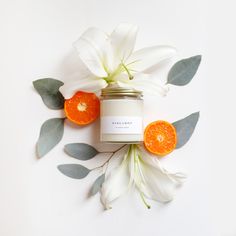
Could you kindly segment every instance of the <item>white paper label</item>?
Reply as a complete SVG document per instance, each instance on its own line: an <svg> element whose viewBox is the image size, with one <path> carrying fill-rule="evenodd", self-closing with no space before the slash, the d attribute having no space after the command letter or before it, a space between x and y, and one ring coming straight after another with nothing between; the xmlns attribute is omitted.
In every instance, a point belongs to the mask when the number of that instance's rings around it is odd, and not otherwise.
<svg viewBox="0 0 236 236"><path fill-rule="evenodd" d="M130 116L104 116L106 117L101 117L101 132L105 134L142 134L142 117Z"/></svg>

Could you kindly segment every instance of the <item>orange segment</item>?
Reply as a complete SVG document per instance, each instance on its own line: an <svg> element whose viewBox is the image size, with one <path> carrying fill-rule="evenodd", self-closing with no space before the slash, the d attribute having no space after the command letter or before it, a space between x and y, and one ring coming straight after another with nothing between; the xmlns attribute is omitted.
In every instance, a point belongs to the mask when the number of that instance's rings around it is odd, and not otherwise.
<svg viewBox="0 0 236 236"><path fill-rule="evenodd" d="M149 124L146 128L144 132L144 142L146 149L152 153L162 156L166 155L173 151L175 149L177 141L177 137L175 127L171 124L165 121L164 121L158 120L160 121L155 121Z"/></svg>
<svg viewBox="0 0 236 236"><path fill-rule="evenodd" d="M65 112L66 115L69 120L79 125L85 125L90 123L97 119L99 115L100 109L100 103L99 99L94 93L90 93L81 91L77 91L70 99L65 100L64 108Z"/></svg>

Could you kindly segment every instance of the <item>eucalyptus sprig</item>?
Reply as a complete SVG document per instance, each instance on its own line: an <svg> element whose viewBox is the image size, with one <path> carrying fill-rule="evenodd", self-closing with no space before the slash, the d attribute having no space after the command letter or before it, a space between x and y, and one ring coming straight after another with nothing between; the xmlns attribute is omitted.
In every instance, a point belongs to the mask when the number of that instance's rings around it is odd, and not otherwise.
<svg viewBox="0 0 236 236"><path fill-rule="evenodd" d="M189 58L183 59L175 63L170 70L168 74L167 83L168 84L170 84L178 86L183 86L188 84L193 78L197 71L201 61L201 55L197 55Z"/></svg>
<svg viewBox="0 0 236 236"><path fill-rule="evenodd" d="M41 79L33 81L33 85L36 91L38 92L42 99L45 105L49 108L54 110L63 109L64 107L64 97L59 90L60 87L64 85L65 84L61 81L55 79L49 78L45 78Z"/></svg>
<svg viewBox="0 0 236 236"><path fill-rule="evenodd" d="M76 179L80 179L84 178L92 171L94 171L100 169L102 170L102 175L99 176L95 181L91 189L90 194L93 195L97 193L100 189L105 179L107 168L112 157L122 149L128 145L126 144L125 144L121 146L117 149L116 150L107 152L108 151L98 151L97 149L90 145L85 143L73 143L65 145L65 152L72 157L82 161L86 161L91 159L95 157L96 155L101 154L110 154L109 158L102 164L98 166L91 169L79 164L66 164L58 165L58 170L62 173L68 177ZM105 165L107 167L104 169Z"/></svg>
<svg viewBox="0 0 236 236"><path fill-rule="evenodd" d="M44 122L42 126L41 125L40 134L37 143L37 149L36 147L38 158L42 157L45 155L60 142L63 136L64 132L64 124L65 118L53 118Z"/></svg>
<svg viewBox="0 0 236 236"><path fill-rule="evenodd" d="M64 132L64 124L65 118L53 118L44 122L42 126L41 126L39 138L38 138L36 150L37 150L37 156L40 158L44 156L60 142L63 136ZM41 97L45 105L50 109L56 110L63 109L65 100L59 89L64 83L58 80L50 78L46 78L33 81L33 85L35 89Z"/></svg>

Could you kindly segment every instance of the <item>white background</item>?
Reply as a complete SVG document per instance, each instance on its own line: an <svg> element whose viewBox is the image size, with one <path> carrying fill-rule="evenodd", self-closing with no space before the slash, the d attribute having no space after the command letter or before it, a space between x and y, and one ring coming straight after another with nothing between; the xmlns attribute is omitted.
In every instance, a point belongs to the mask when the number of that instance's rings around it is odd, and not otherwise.
<svg viewBox="0 0 236 236"><path fill-rule="evenodd" d="M6 1L0 0L0 106L1 110L0 127L0 236L40 236L115 235L206 236L235 236L236 198L235 114L235 33L234 1L188 0L173 1L169 0L130 1L124 0L86 0L36 0ZM145 124L156 119L165 119L171 122L186 116L190 113L201 110L201 119L190 142L183 148L173 153L162 161L166 168L187 172L188 180L178 192L174 201L168 205L161 205L151 201L152 209L147 211L136 193L125 196L114 204L113 210L104 212L97 196L87 199L88 190L98 173L93 173L83 180L75 180L65 177L57 170L56 165L64 163L79 163L62 152L64 144L71 142L88 142L98 145L98 122L86 128L79 128L67 122L63 140L57 147L41 160L35 158L35 146L41 124L47 119L64 115L60 112L49 110L43 104L40 98L32 88L32 81L44 77L51 77L66 81L72 74L77 72L76 55L71 45L87 27L95 26L109 32L120 22L136 23L140 28L136 48L160 44L169 44L178 48L178 55L156 75L164 78L172 64L180 58L203 54L203 59L199 70L192 83L185 87L173 87L166 98L145 98ZM98 163L90 161L86 166L91 167ZM105 161L105 157L99 156L97 162Z"/></svg>

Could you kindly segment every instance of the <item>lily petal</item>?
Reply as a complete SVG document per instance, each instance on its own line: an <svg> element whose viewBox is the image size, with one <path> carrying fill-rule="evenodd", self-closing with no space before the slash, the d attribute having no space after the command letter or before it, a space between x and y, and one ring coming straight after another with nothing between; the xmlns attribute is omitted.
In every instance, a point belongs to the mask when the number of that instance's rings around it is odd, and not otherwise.
<svg viewBox="0 0 236 236"><path fill-rule="evenodd" d="M179 173L177 174L173 174L168 172L163 168L162 167L158 159L152 155L147 155L147 153L146 152L142 152L142 160L138 162L140 174L142 181L142 183L139 188L141 192L145 194L145 196L153 200L154 200L162 202L168 202L172 200L173 200L175 193L176 188L178 187L181 182L179 177L184 175Z"/></svg>
<svg viewBox="0 0 236 236"><path fill-rule="evenodd" d="M127 75L123 74L122 74L118 77L117 78L117 82L120 86L125 87L131 87L135 89L140 90L144 92L144 95L157 95L166 96L169 90L169 86L167 84L163 84L159 81L150 79L151 77L151 75L142 73L137 73L139 74L134 75L134 79L130 80Z"/></svg>
<svg viewBox="0 0 236 236"><path fill-rule="evenodd" d="M180 172L176 172L178 173L168 173L170 178L172 178L175 182L180 184L180 185L184 183L186 179L187 178L185 174Z"/></svg>
<svg viewBox="0 0 236 236"><path fill-rule="evenodd" d="M135 75L133 80L131 80L132 85L135 89L140 90L141 90L145 93L143 94L156 95L166 96L169 90L169 86L167 84L163 84L161 81L157 80L151 79L151 75L142 73L139 73Z"/></svg>
<svg viewBox="0 0 236 236"><path fill-rule="evenodd" d="M102 186L101 193L101 201L106 209L111 209L111 203L118 198L129 189L131 183L131 179L129 170L130 166L129 161L130 157L126 154L120 166L119 166L114 170L111 173L103 184Z"/></svg>
<svg viewBox="0 0 236 236"><path fill-rule="evenodd" d="M176 49L174 47L161 45L162 46L156 46L144 48L140 50L136 51L131 55L126 63L126 64L128 68L136 71L137 72L141 72L146 70L167 59L169 59L176 53Z"/></svg>
<svg viewBox="0 0 236 236"><path fill-rule="evenodd" d="M111 42L114 52L114 53L118 58L119 62L119 64L121 60L122 62L126 61L133 51L136 40L137 33L138 31L138 27L135 25L130 24L126 23L122 23L118 25L112 33L110 37L111 38Z"/></svg>
<svg viewBox="0 0 236 236"><path fill-rule="evenodd" d="M100 77L105 77L107 76L107 72L105 66L104 68L105 59L107 62L109 55L110 51L108 50L109 46L108 45L110 44L108 35L107 35L102 31L98 29L94 28L89 28L88 30L84 32L80 38L74 43L74 47L78 50L79 56L83 62L94 75Z"/></svg>
<svg viewBox="0 0 236 236"><path fill-rule="evenodd" d="M97 92L101 90L103 88L107 86L107 82L103 79L97 78L88 78L86 79L73 81L65 83L61 88L60 86L60 91L66 99L67 99L73 96L75 92L76 92L79 90L96 93Z"/></svg>

